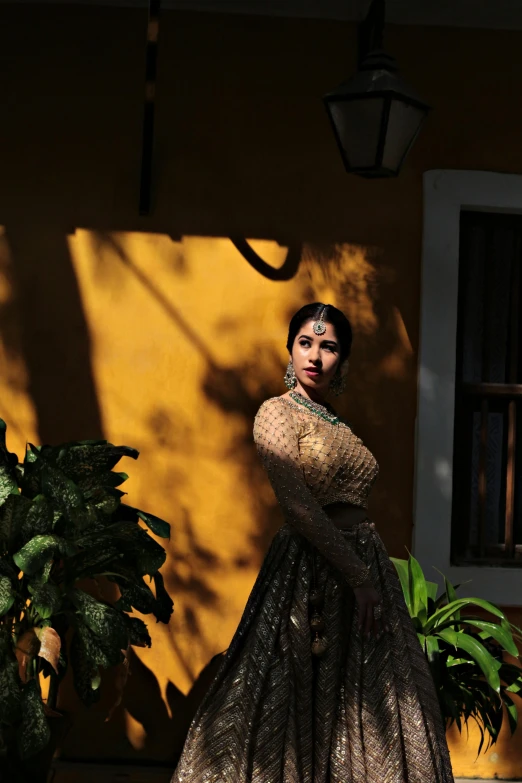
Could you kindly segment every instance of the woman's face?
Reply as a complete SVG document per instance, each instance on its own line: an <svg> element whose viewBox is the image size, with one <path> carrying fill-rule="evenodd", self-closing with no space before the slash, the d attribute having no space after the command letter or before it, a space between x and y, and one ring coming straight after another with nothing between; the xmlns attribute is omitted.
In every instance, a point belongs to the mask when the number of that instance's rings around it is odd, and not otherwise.
<svg viewBox="0 0 522 783"><path fill-rule="evenodd" d="M313 330L314 321L309 321L302 326L297 335L293 344L291 356L298 384L297 391L300 385L308 393L317 393L323 396L327 393L329 385L337 370L340 360L340 348L335 329L331 324L325 322L326 331L320 335L316 335Z"/></svg>

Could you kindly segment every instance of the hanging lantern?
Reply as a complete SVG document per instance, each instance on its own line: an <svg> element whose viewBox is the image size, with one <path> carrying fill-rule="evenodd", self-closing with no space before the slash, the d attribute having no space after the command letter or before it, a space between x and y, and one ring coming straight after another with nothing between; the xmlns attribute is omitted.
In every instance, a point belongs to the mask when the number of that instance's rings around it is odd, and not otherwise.
<svg viewBox="0 0 522 783"><path fill-rule="evenodd" d="M364 54L356 75L325 96L324 100L347 172L370 178L396 177L418 134L429 108L398 75L395 60L382 51L380 46ZM371 31L362 29L368 41L374 38L374 43L381 44L384 21L384 0L374 0L368 17L364 24L373 24ZM375 8L380 10L381 27L374 25Z"/></svg>

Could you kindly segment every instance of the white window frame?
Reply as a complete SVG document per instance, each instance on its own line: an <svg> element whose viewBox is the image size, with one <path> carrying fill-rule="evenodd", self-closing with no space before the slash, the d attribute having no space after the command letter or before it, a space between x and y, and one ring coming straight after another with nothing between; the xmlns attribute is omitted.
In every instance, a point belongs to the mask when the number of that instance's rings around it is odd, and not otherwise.
<svg viewBox="0 0 522 783"><path fill-rule="evenodd" d="M423 180L423 229L417 422L416 426L413 552L428 578L438 582L439 576L433 569L434 565L455 584L471 581L459 590L459 594L484 598L503 606L522 606L522 569L490 566L451 566L450 562L456 347L460 214L465 209L522 214L522 175L474 171L436 170L425 172ZM522 472L519 466L517 472L520 477Z"/></svg>

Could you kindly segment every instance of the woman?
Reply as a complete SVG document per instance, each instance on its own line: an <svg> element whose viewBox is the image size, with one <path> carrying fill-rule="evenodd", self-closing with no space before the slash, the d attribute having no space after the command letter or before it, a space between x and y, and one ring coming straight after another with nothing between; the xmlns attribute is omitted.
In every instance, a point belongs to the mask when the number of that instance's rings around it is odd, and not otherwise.
<svg viewBox="0 0 522 783"><path fill-rule="evenodd" d="M333 306L314 303L299 310L291 320L287 346L290 358L285 380L290 392L262 403L254 423L254 439L276 496L284 512L287 522L275 536L226 657L190 728L172 783L449 783L453 780L442 720L429 669L408 614L394 568L366 512L368 495L379 470L372 454L325 401L326 395L342 391L353 337L347 317Z"/></svg>

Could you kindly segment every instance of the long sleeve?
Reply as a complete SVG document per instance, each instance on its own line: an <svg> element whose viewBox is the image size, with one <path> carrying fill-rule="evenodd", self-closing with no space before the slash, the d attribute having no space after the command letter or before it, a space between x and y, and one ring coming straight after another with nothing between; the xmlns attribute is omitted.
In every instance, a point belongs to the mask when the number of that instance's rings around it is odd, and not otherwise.
<svg viewBox="0 0 522 783"><path fill-rule="evenodd" d="M254 424L254 439L274 492L288 522L323 554L327 560L341 572L352 587L359 586L368 580L369 569L357 556L342 534L314 497L306 483L300 461L297 429L293 418L285 402L280 398L273 398L263 403L256 416Z"/></svg>

